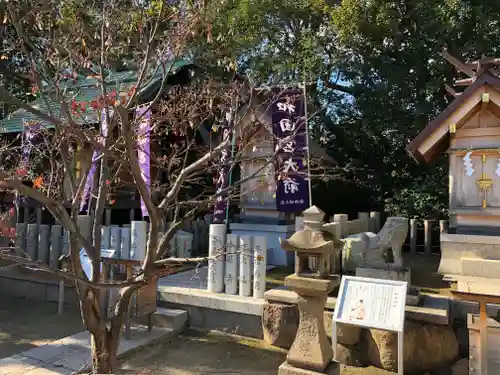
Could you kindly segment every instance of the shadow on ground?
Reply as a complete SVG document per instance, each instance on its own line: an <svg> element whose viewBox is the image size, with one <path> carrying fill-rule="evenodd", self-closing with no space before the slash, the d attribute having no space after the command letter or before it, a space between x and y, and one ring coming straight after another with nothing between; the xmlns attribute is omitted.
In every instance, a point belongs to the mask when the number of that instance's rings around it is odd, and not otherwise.
<svg viewBox="0 0 500 375"><path fill-rule="evenodd" d="M278 366L285 360L286 353L284 350L267 345L259 340L248 339L241 336L229 335L213 332L202 332L188 329L184 334L175 336L151 346L142 349L121 362L122 373L133 373L139 375L194 375L203 374L234 375L238 374L251 375L276 375Z"/></svg>
<svg viewBox="0 0 500 375"><path fill-rule="evenodd" d="M0 358L7 357L73 334L84 330L78 310L76 306L65 306L65 312L61 315L57 315L57 303L51 302L44 302L4 295L0 295Z"/></svg>

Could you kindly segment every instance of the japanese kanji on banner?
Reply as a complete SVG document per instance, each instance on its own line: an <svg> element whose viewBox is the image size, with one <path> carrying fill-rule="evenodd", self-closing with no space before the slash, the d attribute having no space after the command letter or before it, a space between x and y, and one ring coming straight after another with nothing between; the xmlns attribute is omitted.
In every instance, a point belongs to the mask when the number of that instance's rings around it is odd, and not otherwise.
<svg viewBox="0 0 500 375"><path fill-rule="evenodd" d="M277 211L282 212L302 212L310 206L309 197L309 177L307 168L308 164L307 135L306 127L304 95L302 89L289 89L282 92L272 104L272 119L274 142L278 155L276 163L277 177L277 188L276 193Z"/></svg>

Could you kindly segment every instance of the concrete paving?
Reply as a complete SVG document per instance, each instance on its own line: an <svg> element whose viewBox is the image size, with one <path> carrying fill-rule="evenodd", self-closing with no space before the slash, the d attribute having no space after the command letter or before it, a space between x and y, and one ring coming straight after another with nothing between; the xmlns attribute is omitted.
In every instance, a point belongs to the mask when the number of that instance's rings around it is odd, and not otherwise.
<svg viewBox="0 0 500 375"><path fill-rule="evenodd" d="M5 375L69 375L89 367L91 362L90 351L90 337L88 332L81 332L74 335L63 338L49 343L0 360L0 374ZM120 356L135 349L152 343L171 334L175 334L173 330L165 328L154 327L152 331L148 332L146 326L136 326L131 328L131 340L125 340L122 336L118 354Z"/></svg>

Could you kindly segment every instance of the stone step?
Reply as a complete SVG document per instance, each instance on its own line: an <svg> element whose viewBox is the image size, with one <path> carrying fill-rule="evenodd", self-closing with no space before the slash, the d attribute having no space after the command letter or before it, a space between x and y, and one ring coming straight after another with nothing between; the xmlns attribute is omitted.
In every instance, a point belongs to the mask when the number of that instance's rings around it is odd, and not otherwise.
<svg viewBox="0 0 500 375"><path fill-rule="evenodd" d="M184 331L188 325L188 312L184 310L158 307L156 312L153 316L153 325L158 327L171 329L175 332L179 333Z"/></svg>

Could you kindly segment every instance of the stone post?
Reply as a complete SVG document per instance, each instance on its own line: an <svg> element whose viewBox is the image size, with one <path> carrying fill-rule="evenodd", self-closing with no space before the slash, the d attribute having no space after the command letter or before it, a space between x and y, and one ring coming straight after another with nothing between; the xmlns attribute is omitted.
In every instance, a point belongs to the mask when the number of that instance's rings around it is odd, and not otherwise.
<svg viewBox="0 0 500 375"><path fill-rule="evenodd" d="M209 257L215 257L215 259L210 259L208 267L208 291L214 293L222 293L224 289L224 257L226 238L226 224L210 224L209 235Z"/></svg>
<svg viewBox="0 0 500 375"><path fill-rule="evenodd" d="M131 259L139 260L140 261L144 260L146 251L147 237L147 223L144 221L133 221L131 224Z"/></svg>
<svg viewBox="0 0 500 375"><path fill-rule="evenodd" d="M28 224L27 227L26 254L27 253L32 260L37 260L38 237L38 225L36 224Z"/></svg>
<svg viewBox="0 0 500 375"><path fill-rule="evenodd" d="M104 249L110 249L111 235L111 228L108 226L101 226L101 248Z"/></svg>
<svg viewBox="0 0 500 375"><path fill-rule="evenodd" d="M58 268L59 264L59 259L61 255L62 243L62 225L52 225L50 235L50 247L49 251L50 255L50 266L53 268Z"/></svg>
<svg viewBox="0 0 500 375"><path fill-rule="evenodd" d="M373 218L375 223L372 232L376 232L380 231L381 225L381 217L380 212L376 211L372 211L374 212L370 212L370 218Z"/></svg>
<svg viewBox="0 0 500 375"><path fill-rule="evenodd" d="M264 295L266 287L266 280L267 258L267 250L266 237L262 236L255 236L253 239L254 268L253 283L253 298L264 298Z"/></svg>
<svg viewBox="0 0 500 375"><path fill-rule="evenodd" d="M121 249L120 253L121 259L130 259L131 245L131 229L127 227L122 227L121 230L121 236L120 241Z"/></svg>
<svg viewBox="0 0 500 375"><path fill-rule="evenodd" d="M248 236L239 236L239 246L240 250L239 259L239 295L245 297L251 296L252 291L252 255L251 251L252 245L252 237Z"/></svg>
<svg viewBox="0 0 500 375"><path fill-rule="evenodd" d="M333 218L333 221L339 223L341 227L341 234L342 238L346 236L348 229L348 223L347 225L348 219L348 215L346 214L335 214Z"/></svg>
<svg viewBox="0 0 500 375"><path fill-rule="evenodd" d="M20 248L24 251L26 251L26 244L27 228L27 224L25 223L18 223L17 222L16 227L15 245Z"/></svg>
<svg viewBox="0 0 500 375"><path fill-rule="evenodd" d="M237 294L237 289L238 285L237 278L238 277L237 273L238 267L237 262L238 236L234 234L228 234L226 243L225 266L225 276L224 280L225 288L225 293L233 295Z"/></svg>
<svg viewBox="0 0 500 375"><path fill-rule="evenodd" d="M121 228L119 227L111 227L110 234L110 243L109 247L115 250L116 254L116 258L119 259L121 258Z"/></svg>
<svg viewBox="0 0 500 375"><path fill-rule="evenodd" d="M48 265L50 264L49 253L50 226L43 224L39 225L38 240L38 252L37 256L38 260Z"/></svg>
<svg viewBox="0 0 500 375"><path fill-rule="evenodd" d="M368 212L359 212L358 215L358 219L360 220L361 224L361 232L368 232L369 230L369 217L370 217Z"/></svg>

